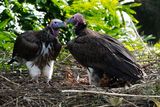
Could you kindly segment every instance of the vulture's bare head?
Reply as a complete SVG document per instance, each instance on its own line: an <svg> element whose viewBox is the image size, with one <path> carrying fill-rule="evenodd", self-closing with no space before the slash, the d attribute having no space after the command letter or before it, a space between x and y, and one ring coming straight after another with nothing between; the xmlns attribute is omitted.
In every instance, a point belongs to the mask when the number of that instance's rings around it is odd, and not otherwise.
<svg viewBox="0 0 160 107"><path fill-rule="evenodd" d="M58 29L61 28L66 27L66 26L65 22L64 22L59 19L53 19L50 23L50 27L54 29Z"/></svg>
<svg viewBox="0 0 160 107"><path fill-rule="evenodd" d="M78 26L80 24L86 25L86 22L82 14L78 13L77 13L75 14L71 17L71 18L67 20L67 23L70 23L76 26Z"/></svg>

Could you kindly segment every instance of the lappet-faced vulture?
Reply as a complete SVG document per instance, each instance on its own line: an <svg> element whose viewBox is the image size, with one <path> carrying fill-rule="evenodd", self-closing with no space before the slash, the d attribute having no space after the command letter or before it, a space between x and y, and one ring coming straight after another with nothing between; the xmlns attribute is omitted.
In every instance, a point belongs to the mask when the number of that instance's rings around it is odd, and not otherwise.
<svg viewBox="0 0 160 107"><path fill-rule="evenodd" d="M66 22L73 24L75 29L75 33L77 36L76 38L72 40L67 43L67 47L73 56L80 64L88 68L89 83L98 86L107 86L112 86L116 82L124 84L129 83L135 83L141 80L142 79L144 74L140 67L136 62L134 58L131 54L120 42L113 38L105 34L102 34L95 31L89 29L83 16L79 13L78 13L74 15ZM104 81L108 81L104 84L102 82ZM107 82L112 82L112 84L108 85L110 84Z"/></svg>
<svg viewBox="0 0 160 107"><path fill-rule="evenodd" d="M17 37L15 42L13 51L12 58L8 64L10 64L14 62L15 61L19 61L23 60L23 61L26 65L29 71L29 73L33 80L36 80L38 83L38 78L42 72L47 79L47 83L51 80L53 72L53 69L54 63L61 49L61 45L58 40L57 37L59 33L59 28L64 27L65 27L65 23L62 21L58 19L53 19L49 25L45 28L43 30L37 31L27 31Z"/></svg>

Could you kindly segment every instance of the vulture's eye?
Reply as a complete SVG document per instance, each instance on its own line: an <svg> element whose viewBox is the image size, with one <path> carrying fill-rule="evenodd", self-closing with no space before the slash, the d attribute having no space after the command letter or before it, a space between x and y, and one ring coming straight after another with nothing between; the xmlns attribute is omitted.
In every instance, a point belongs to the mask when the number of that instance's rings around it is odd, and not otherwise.
<svg viewBox="0 0 160 107"><path fill-rule="evenodd" d="M56 24L57 24L57 22L53 22Z"/></svg>

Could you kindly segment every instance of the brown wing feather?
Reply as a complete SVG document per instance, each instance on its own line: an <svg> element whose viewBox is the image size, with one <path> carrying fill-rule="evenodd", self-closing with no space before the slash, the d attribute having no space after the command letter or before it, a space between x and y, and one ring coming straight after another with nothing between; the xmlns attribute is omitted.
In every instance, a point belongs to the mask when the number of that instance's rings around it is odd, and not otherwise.
<svg viewBox="0 0 160 107"><path fill-rule="evenodd" d="M105 41L111 42L112 45L116 45L114 46L118 52L119 53L123 56L125 56L123 57L129 59L127 60L135 61L135 59L131 53L118 41L115 39L107 35L99 34L101 36L105 39L107 40ZM118 47L118 48L117 49L117 47Z"/></svg>
<svg viewBox="0 0 160 107"><path fill-rule="evenodd" d="M87 67L90 67L103 70L105 72L109 75L113 77L124 78L122 79L128 80L135 79L135 80L139 79L138 75L141 75L141 71L138 65L137 65L132 57L126 50L123 46L117 42L114 42L109 39L106 38L96 34L99 34L97 33L95 34L98 36L88 35L76 38L75 40L71 41L68 43L68 47L70 51L77 61L83 65ZM92 33L94 33L93 31Z"/></svg>
<svg viewBox="0 0 160 107"><path fill-rule="evenodd" d="M62 46L61 45L58 39L56 37L53 42L54 44L53 43L54 50L53 54L54 52L53 58L55 61L60 52Z"/></svg>
<svg viewBox="0 0 160 107"><path fill-rule="evenodd" d="M39 51L40 47L40 43L38 42L41 42L37 39L36 38L34 35L34 32L30 31L28 32L26 32L19 36L17 38L15 42L13 51L13 55L12 57L16 56L19 57L23 58L27 60L30 60L36 56L38 51Z"/></svg>

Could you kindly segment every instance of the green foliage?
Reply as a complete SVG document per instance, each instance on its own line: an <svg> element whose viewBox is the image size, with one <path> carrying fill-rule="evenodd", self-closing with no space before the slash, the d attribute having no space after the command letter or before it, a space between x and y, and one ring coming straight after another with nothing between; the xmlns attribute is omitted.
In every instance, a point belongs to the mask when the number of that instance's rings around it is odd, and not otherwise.
<svg viewBox="0 0 160 107"><path fill-rule="evenodd" d="M37 1L29 0L25 1L17 0L10 0L8 1L1 2L4 6L5 9L2 12L0 16L1 24L2 24L1 28L3 28L2 30L10 31L16 33L16 34L26 30L38 30L44 28L51 19L55 18L59 18L63 20L65 20L67 16L68 17L78 12L82 13L84 15L88 22L90 28L97 31L108 34L112 36L117 37L120 35L124 35L124 31L120 28L124 27L124 21L123 24L120 20L118 14L117 16L117 11L127 11L127 13L132 14L135 12L129 8L137 5L138 4L122 5L120 4L118 0L75 0L77 1L69 0L35 0ZM60 39L63 43L68 41L72 38L74 37L70 27L68 30L63 31L60 37Z"/></svg>
<svg viewBox="0 0 160 107"><path fill-rule="evenodd" d="M78 12L83 14L87 20L90 26L89 27L94 30L104 32L102 33L112 34L113 36L119 34L117 33L121 33L120 32L118 28L120 28L121 24L118 17L116 13L117 7L119 3L118 4L118 0L90 0L92 1L84 0L76 0L70 5L64 6L65 11L66 9L67 15L68 16L70 16L70 14L74 14Z"/></svg>
<svg viewBox="0 0 160 107"><path fill-rule="evenodd" d="M130 3L132 4L124 5L119 5L118 8L119 11L123 11L127 13L132 19L135 23L139 23L138 22L134 17L133 14L137 14L136 13L133 9L132 11L132 8L137 7L142 5L139 3Z"/></svg>
<svg viewBox="0 0 160 107"><path fill-rule="evenodd" d="M8 51L13 49L13 44L12 43L14 42L16 35L10 32L2 31L0 31L0 41L1 39L0 45L0 49L2 49L4 51Z"/></svg>
<svg viewBox="0 0 160 107"><path fill-rule="evenodd" d="M17 33L21 32L17 30L27 30L37 30L41 29L48 24L49 21L54 18L59 18L63 20L64 20L65 13L60 7L55 4L53 0L37 0L35 1L31 0L23 1L23 2L20 0L10 0L8 1L4 1L0 2L0 4L4 4L3 5L4 10L2 12L0 16L0 21L3 21L3 28L5 25L5 30L6 30L12 31Z"/></svg>
<svg viewBox="0 0 160 107"><path fill-rule="evenodd" d="M146 42L149 40L155 39L156 38L152 35L145 36L144 34L144 39L142 39Z"/></svg>

